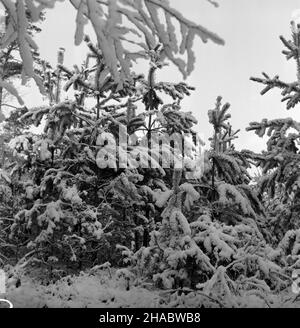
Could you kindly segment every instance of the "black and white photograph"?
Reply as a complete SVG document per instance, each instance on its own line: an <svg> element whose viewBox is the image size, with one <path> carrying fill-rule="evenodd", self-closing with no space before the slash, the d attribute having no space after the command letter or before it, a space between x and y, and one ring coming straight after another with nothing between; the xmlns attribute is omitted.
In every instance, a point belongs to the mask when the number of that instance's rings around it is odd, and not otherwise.
<svg viewBox="0 0 300 328"><path fill-rule="evenodd" d="M97 325L85 325L92 328L113 324L122 328L141 321L148 324L163 323L200 323L201 310L260 308L258 309L300 308L300 0L0 0L0 312L14 313L15 309L98 309ZM144 309L139 318L130 313L130 309Z"/></svg>

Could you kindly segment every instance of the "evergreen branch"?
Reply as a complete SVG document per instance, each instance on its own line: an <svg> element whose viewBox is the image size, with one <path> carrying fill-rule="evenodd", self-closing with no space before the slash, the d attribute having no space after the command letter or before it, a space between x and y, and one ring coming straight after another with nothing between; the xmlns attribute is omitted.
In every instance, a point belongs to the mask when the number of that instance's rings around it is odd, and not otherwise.
<svg viewBox="0 0 300 328"><path fill-rule="evenodd" d="M157 0L144 0L146 1L154 4L163 9L174 17L181 23L185 25L190 29L192 29L198 32L202 39L204 38L205 39L209 38L210 39L217 44L222 45L226 44L222 38L221 38L216 34L208 30L202 26L196 24L189 20L185 18L184 18L182 14L176 10L167 6L164 2Z"/></svg>
<svg viewBox="0 0 300 328"><path fill-rule="evenodd" d="M264 84L267 86L259 93L262 95L266 94L269 91L274 88L276 88L283 89L281 93L283 97L282 98L281 102L287 101L287 109L293 108L297 104L300 102L300 87L298 82L288 83L286 83L280 80L278 75L277 74L274 78L270 78L266 73L262 73L265 78L261 78L251 77L250 80L259 83Z"/></svg>
<svg viewBox="0 0 300 328"><path fill-rule="evenodd" d="M281 88L279 89L284 89L284 94L289 93L292 91L299 93L300 93L300 88L297 82L291 83L286 83L280 80L278 75L276 75L272 80L267 74L263 73L261 74L263 74L265 78L261 78L251 77L250 80L256 82L261 83L267 85L267 87L261 91L261 95L263 95L273 88L276 87Z"/></svg>

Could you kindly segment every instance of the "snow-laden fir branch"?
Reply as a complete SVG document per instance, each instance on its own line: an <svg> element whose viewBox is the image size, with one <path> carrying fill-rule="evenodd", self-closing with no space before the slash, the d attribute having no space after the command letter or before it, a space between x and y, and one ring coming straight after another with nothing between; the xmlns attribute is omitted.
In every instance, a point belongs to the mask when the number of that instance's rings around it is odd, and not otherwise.
<svg viewBox="0 0 300 328"><path fill-rule="evenodd" d="M280 80L277 74L273 79L267 74L263 72L263 78L250 77L250 80L266 85L266 87L261 91L261 95L263 95L272 89L277 88L282 89L281 96L282 94L282 102L288 101L286 106L288 110L295 107L300 101L300 24L296 25L295 22L291 22L292 36L292 40L287 40L282 36L280 36L280 40L281 40L286 49L281 52L286 56L287 61L292 58L296 61L297 69L297 82L287 83Z"/></svg>
<svg viewBox="0 0 300 328"><path fill-rule="evenodd" d="M192 48L195 36L199 36L204 42L210 40L217 44L223 45L224 41L218 35L199 25L183 17L181 13L170 7L168 0L70 0L70 2L77 11L76 21L75 44L79 45L84 38L84 27L89 21L94 29L104 62L117 84L122 88L123 82L130 77L132 62L139 58L144 58L148 51L153 49L160 43L163 48L164 56L176 65L185 78L193 71L195 62L195 55ZM33 68L33 59L31 49L37 50L38 46L27 31L28 21L28 14L32 22L37 22L43 10L53 8L57 0L1 0L8 15L8 22L5 33L0 41L0 48L3 49L13 42L17 41L23 65L22 78L25 83L25 77L34 79L41 92L45 92L43 84L40 78ZM125 48L127 42L134 44L139 47L140 51L130 51ZM181 43L177 38L174 25L175 21L180 25ZM187 60L182 59L177 53L187 56ZM164 15L165 21L160 18L161 11ZM9 86L8 91L13 89ZM208 1L214 4L214 1Z"/></svg>

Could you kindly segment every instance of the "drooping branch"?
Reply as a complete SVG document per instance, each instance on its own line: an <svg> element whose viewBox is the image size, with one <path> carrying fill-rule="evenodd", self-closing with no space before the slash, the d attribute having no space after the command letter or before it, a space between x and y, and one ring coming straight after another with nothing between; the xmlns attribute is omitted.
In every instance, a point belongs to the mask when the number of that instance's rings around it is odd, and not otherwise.
<svg viewBox="0 0 300 328"><path fill-rule="evenodd" d="M95 30L100 51L103 61L120 90L123 86L124 82L131 78L131 68L133 61L139 58L145 58L147 51L154 49L158 42L162 44L164 54L180 71L185 78L193 71L195 60L195 55L192 48L196 34L205 42L209 40L217 44L223 45L224 41L216 34L202 26L184 18L180 12L170 7L167 0L70 0L70 2L77 11L76 21L75 44L80 44L84 38L84 27L89 21ZM37 22L43 9L53 8L57 0L46 1L42 0L18 0L15 5L14 0L1 0L9 16L6 32L0 41L0 48L4 48L13 42L17 41L21 58L23 62L23 75L34 79L43 94L44 90L43 83L33 68L33 56L30 49L38 50L38 46L26 29L28 24L27 12L30 16L32 21ZM173 21L179 23L182 43L178 44ZM127 41L139 47L140 51L131 51L125 48ZM186 55L186 61L176 54ZM129 27L122 22L123 18L129 23ZM161 20L161 11L164 15L165 21ZM214 1L209 0L212 4L216 5Z"/></svg>

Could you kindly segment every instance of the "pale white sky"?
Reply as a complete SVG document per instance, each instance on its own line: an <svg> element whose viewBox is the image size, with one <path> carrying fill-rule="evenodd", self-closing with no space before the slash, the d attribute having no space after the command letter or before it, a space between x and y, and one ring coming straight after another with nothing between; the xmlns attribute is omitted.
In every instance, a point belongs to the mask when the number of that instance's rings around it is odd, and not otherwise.
<svg viewBox="0 0 300 328"><path fill-rule="evenodd" d="M273 91L262 97L259 93L262 87L254 82L249 81L249 76L259 76L263 70L273 76L277 74L284 80L291 81L295 80L295 65L293 61L287 62L281 52L283 48L278 35L290 36L290 21L294 10L300 8L300 0L219 0L219 9L214 7L204 0L170 0L171 5L188 18L202 25L219 34L227 42L224 47L210 43L204 44L198 38L194 44L197 59L195 70L186 82L196 87L196 91L184 101L183 109L194 113L199 122L197 128L205 137L209 137L211 133L211 128L208 122L207 111L213 107L217 96L222 94L224 101L231 102L232 125L241 129L240 137L236 143L239 148L249 148L256 151L265 148L265 142L252 132L246 132L245 129L249 122L268 118L291 117L300 120L300 112L298 107L288 112L280 101L280 91ZM72 67L74 63L81 64L86 52L86 46L74 47L75 11L68 1L64 1L48 12L46 21L41 26L43 30L36 39L40 49L41 56L55 65L58 47L66 47L65 58L66 66ZM175 67L167 67L156 78L167 81L180 81L181 77ZM36 92L27 91L26 102L30 105L36 105ZM146 66L137 67L143 70Z"/></svg>

